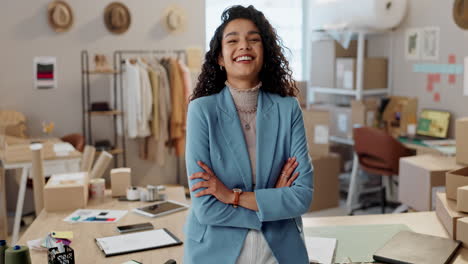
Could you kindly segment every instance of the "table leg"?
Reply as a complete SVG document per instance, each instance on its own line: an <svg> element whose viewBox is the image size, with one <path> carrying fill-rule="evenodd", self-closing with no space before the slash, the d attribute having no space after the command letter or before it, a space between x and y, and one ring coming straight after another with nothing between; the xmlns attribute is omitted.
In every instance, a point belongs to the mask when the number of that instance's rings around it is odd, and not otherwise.
<svg viewBox="0 0 468 264"><path fill-rule="evenodd" d="M353 158L353 163L348 192L346 204L346 209L348 214L351 214L354 207L358 203L358 199L359 193L358 195L359 181L358 177L359 167L359 163L357 154L354 153Z"/></svg>
<svg viewBox="0 0 468 264"><path fill-rule="evenodd" d="M8 234L8 222L7 215L6 196L6 189L5 187L6 183L5 176L5 172L3 167L0 167L0 240L3 239L7 240L6 239Z"/></svg>
<svg viewBox="0 0 468 264"><path fill-rule="evenodd" d="M19 233L22 215L24 201L27 182L27 178L29 170L29 168L25 167L22 168L22 173L20 185L19 190L17 203L15 217L13 231L12 240L12 244L10 245L15 245L19 238Z"/></svg>

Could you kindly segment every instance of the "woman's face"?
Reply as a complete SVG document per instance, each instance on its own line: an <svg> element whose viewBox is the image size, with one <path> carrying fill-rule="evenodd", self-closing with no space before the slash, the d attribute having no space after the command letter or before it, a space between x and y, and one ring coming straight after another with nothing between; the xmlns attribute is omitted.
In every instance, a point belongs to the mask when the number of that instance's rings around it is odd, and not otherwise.
<svg viewBox="0 0 468 264"><path fill-rule="evenodd" d="M235 19L227 24L224 30L222 38L222 50L218 60L219 65L225 67L228 80L245 80L254 82L258 82L259 77L258 77L263 65L263 45L259 30L251 20L245 19Z"/></svg>

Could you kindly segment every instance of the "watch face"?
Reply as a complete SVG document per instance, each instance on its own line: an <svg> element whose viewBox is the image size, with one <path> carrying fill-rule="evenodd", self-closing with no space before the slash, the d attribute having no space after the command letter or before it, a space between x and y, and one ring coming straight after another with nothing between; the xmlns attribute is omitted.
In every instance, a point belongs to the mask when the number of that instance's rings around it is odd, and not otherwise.
<svg viewBox="0 0 468 264"><path fill-rule="evenodd" d="M242 191L242 190L238 188L236 188L232 190L234 191L232 192L241 193Z"/></svg>

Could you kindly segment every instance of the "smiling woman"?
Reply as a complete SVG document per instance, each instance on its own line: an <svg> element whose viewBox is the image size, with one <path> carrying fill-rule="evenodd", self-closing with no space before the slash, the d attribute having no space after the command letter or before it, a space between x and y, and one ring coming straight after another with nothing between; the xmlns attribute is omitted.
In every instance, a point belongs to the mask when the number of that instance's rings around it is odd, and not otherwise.
<svg viewBox="0 0 468 264"><path fill-rule="evenodd" d="M306 141L302 113L295 96L297 92L281 43L274 29L262 13L253 7L233 6L222 13L222 23L216 30L210 44L210 49L206 54L199 81L191 97L187 120L186 164L192 199L192 207L187 220L184 263L309 263L303 239L301 215L308 210L312 196L312 168Z"/></svg>

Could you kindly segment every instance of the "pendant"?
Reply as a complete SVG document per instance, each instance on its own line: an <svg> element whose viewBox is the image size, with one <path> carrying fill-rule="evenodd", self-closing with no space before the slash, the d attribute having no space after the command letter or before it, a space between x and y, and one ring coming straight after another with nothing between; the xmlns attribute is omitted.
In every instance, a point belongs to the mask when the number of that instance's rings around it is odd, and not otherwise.
<svg viewBox="0 0 468 264"><path fill-rule="evenodd" d="M250 129L250 125L249 124L245 124L245 127L248 131Z"/></svg>

